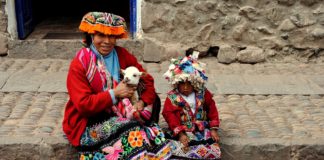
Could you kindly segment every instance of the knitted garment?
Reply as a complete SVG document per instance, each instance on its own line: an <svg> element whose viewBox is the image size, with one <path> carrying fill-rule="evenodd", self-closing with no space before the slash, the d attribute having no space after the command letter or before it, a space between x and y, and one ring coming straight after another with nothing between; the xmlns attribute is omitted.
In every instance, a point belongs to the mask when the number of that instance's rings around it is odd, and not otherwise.
<svg viewBox="0 0 324 160"><path fill-rule="evenodd" d="M128 36L127 28L126 23L123 17L111 13L101 12L90 12L83 16L79 29L83 32L85 32L89 34L93 34L97 32L104 33L102 34L108 35L112 35L119 36L116 38L127 38Z"/></svg>
<svg viewBox="0 0 324 160"><path fill-rule="evenodd" d="M205 64L198 62L198 60L190 56L182 58L181 57L177 59L171 59L171 64L169 65L169 69L165 72L163 76L176 88L178 83L182 82L189 81L196 91L198 91L204 88L204 85L208 78L205 74L205 72L204 68Z"/></svg>

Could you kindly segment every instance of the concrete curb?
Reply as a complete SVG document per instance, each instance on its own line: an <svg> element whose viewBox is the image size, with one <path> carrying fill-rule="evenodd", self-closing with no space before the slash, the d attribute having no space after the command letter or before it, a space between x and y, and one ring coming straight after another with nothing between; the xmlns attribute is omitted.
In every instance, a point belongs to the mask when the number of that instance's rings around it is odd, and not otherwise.
<svg viewBox="0 0 324 160"><path fill-rule="evenodd" d="M278 160L297 159L324 159L324 139L290 139L268 138L221 138L222 158L227 160L248 159L274 159ZM2 138L0 145L0 153L3 160L10 160L14 157L17 159L26 159L33 160L39 159L43 160L66 159L77 159L77 151L70 145L66 139L58 137L45 136L39 137L14 137L6 136Z"/></svg>

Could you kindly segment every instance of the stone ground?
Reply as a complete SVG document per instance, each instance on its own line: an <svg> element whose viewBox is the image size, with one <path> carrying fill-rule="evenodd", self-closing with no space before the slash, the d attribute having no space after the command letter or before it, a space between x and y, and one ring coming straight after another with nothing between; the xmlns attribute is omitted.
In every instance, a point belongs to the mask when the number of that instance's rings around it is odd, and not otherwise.
<svg viewBox="0 0 324 160"><path fill-rule="evenodd" d="M217 58L209 57L201 60L207 64L208 87L214 94L221 120L221 143L223 151L223 159L324 159L324 64L287 63L242 64L235 64L225 65L217 62ZM0 147L1 159L71 159L75 158L76 153L64 137L61 124L64 111L64 106L68 99L68 95L65 86L66 77L69 65L69 60L53 59L42 59L38 60L26 59L14 59L3 57L0 60ZM163 104L166 92L170 89L169 84L162 77L168 66L168 62L158 63L142 63L154 77L156 89L160 96ZM161 126L167 126L161 115L160 122Z"/></svg>

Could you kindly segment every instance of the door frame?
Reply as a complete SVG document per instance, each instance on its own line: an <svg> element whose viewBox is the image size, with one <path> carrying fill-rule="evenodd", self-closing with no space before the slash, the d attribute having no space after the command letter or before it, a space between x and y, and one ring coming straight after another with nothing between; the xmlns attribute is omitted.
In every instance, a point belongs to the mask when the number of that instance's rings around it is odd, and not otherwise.
<svg viewBox="0 0 324 160"><path fill-rule="evenodd" d="M18 34L17 25L16 16L15 1L13 0L7 0L5 5L5 9L7 13L7 21L8 19L7 26L7 30L9 34L9 36L13 39L18 39Z"/></svg>
<svg viewBox="0 0 324 160"><path fill-rule="evenodd" d="M33 19L32 6L32 0L15 0L16 17L17 23L18 38L23 40L23 39L27 38L29 34L33 31L35 27Z"/></svg>
<svg viewBox="0 0 324 160"><path fill-rule="evenodd" d="M142 0L129 0L130 8L130 30L131 36L133 39L136 38L140 38L142 34L141 23L141 8Z"/></svg>

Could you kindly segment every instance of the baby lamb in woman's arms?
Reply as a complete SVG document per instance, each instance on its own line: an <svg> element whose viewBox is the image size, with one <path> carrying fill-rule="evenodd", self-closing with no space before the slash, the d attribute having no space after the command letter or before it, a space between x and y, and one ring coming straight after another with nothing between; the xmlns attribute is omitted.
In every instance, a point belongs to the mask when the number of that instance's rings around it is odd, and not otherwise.
<svg viewBox="0 0 324 160"><path fill-rule="evenodd" d="M145 73L139 71L136 67L132 66L129 67L124 70L122 69L121 71L124 77L123 79L126 84L128 85L135 86L137 87L139 83L140 78L143 74L143 77ZM139 99L139 97L138 92L134 92L134 94L131 98L131 100L132 104L136 103Z"/></svg>
<svg viewBox="0 0 324 160"><path fill-rule="evenodd" d="M139 96L137 90L132 97L128 98L124 98L121 100L123 105L123 109L119 104L119 110L125 110L121 112L123 113L124 112L123 116L129 119L133 119L137 120L142 123L146 122L144 121L150 119L152 111L152 105L144 106L144 109L142 110L138 110L133 106L138 100L139 102ZM123 77L124 82L128 85L134 86L138 86L141 77L146 75L146 73L144 72L140 72L136 67L132 66L128 67L124 70L121 70L122 75L123 73L124 79Z"/></svg>

